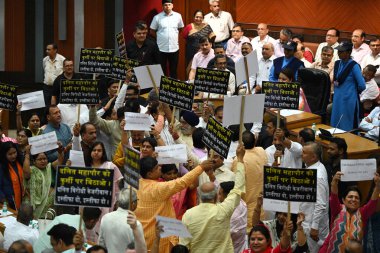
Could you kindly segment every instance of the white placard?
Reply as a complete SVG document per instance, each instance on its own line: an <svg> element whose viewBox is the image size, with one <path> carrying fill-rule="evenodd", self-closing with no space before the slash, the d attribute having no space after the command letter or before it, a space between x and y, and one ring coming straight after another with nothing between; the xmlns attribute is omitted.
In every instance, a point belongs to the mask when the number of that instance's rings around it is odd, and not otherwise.
<svg viewBox="0 0 380 253"><path fill-rule="evenodd" d="M191 235L184 224L183 224L181 220L160 216L156 216L156 221L160 223L161 226L163 226L163 232L161 232L161 238L165 238L171 236L176 236L185 238L189 238L193 237Z"/></svg>
<svg viewBox="0 0 380 253"><path fill-rule="evenodd" d="M176 144L178 145L164 146L159 146L155 148L155 152L159 153L158 154L157 158L158 164L166 164L183 163L187 163L188 158L187 155L186 144Z"/></svg>
<svg viewBox="0 0 380 253"><path fill-rule="evenodd" d="M71 166L84 167L85 167L85 165L83 151L71 150L70 149L70 154L69 159L71 162Z"/></svg>
<svg viewBox="0 0 380 253"><path fill-rule="evenodd" d="M376 163L376 159L342 159L341 162L341 171L344 175L341 176L341 181L363 181L372 180L376 171L377 167Z"/></svg>
<svg viewBox="0 0 380 253"><path fill-rule="evenodd" d="M266 211L270 211L287 213L288 211L288 201L276 200L272 199L268 199L264 198L263 201L263 209ZM292 202L290 203L291 207L291 213L296 214L298 214L299 210L299 205L300 207L301 202Z"/></svg>
<svg viewBox="0 0 380 253"><path fill-rule="evenodd" d="M265 94L254 94L252 95L246 95L245 98L244 124L245 123L261 122L263 121ZM241 104L242 96L236 96L230 97L224 96L224 101L223 126L227 126L231 125L240 124L240 116Z"/></svg>
<svg viewBox="0 0 380 253"><path fill-rule="evenodd" d="M147 65L136 67L135 66L134 70L136 77L141 89L144 89L154 87L153 83L148 71L148 66L149 68L153 79L157 87L161 86L160 85L161 76L165 75L164 74L163 72L160 64L155 64L157 65Z"/></svg>
<svg viewBox="0 0 380 253"><path fill-rule="evenodd" d="M48 133L28 138L29 145L31 145L31 154L33 155L44 152L52 150L58 148L57 140L57 136L55 131L53 131Z"/></svg>
<svg viewBox="0 0 380 253"><path fill-rule="evenodd" d="M125 120L126 124L125 125L124 130L128 130L145 131L150 131L151 129L150 130L151 123L149 115L147 114L138 113L126 112L125 115Z"/></svg>
<svg viewBox="0 0 380 253"><path fill-rule="evenodd" d="M249 77L256 76L259 71L258 64L257 54L256 49L249 54L244 57L242 57L235 63L236 83L238 87L241 84L246 81L246 70L244 60L244 58L247 58L248 71L248 75Z"/></svg>
<svg viewBox="0 0 380 253"><path fill-rule="evenodd" d="M44 98L43 91L35 91L37 92L33 92L22 94L17 96L17 99L19 103L22 103L21 110L22 111L24 111L34 109L41 108L45 107L45 103Z"/></svg>

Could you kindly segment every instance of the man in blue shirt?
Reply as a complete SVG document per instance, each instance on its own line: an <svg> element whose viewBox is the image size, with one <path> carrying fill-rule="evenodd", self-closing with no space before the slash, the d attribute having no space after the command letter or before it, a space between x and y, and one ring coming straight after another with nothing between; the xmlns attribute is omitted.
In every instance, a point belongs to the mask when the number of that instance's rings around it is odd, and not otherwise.
<svg viewBox="0 0 380 253"><path fill-rule="evenodd" d="M280 57L275 59L271 68L269 77L269 81L273 82L277 82L278 80L279 74L283 68L288 68L292 69L296 80L297 80L298 74L298 69L303 68L304 68L304 63L298 59L294 57L294 54L297 50L297 43L292 41L288 41L287 43L283 45L284 51L285 56Z"/></svg>

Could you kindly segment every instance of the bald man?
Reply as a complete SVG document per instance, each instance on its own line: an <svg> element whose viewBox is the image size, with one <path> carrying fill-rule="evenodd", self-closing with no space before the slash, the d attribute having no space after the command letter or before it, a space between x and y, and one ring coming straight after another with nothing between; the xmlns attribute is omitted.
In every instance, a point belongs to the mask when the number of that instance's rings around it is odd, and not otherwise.
<svg viewBox="0 0 380 253"><path fill-rule="evenodd" d="M362 61L365 56L371 53L371 50L368 44L365 43L365 36L366 36L365 32L361 29L357 29L353 31L351 40L353 45L353 49L351 55L353 60L355 61L360 65Z"/></svg>
<svg viewBox="0 0 380 253"><path fill-rule="evenodd" d="M275 43L275 39L268 35L269 30L266 23L261 23L259 25L258 23L257 32L257 33L259 35L252 39L251 43L253 48L253 50L257 50L258 61L262 56L262 50L263 46L267 43Z"/></svg>
<svg viewBox="0 0 380 253"><path fill-rule="evenodd" d="M241 194L245 192L245 172L243 160L245 152L244 145L239 145L236 152L237 156L237 169L234 187L223 202L216 204L217 198L217 188L214 183L208 182L201 185L199 189L201 204L186 211L182 219L183 222L191 234L193 238L180 238L180 244L185 245L192 253L215 252L233 253L234 250L230 234L230 220L235 208L240 204Z"/></svg>

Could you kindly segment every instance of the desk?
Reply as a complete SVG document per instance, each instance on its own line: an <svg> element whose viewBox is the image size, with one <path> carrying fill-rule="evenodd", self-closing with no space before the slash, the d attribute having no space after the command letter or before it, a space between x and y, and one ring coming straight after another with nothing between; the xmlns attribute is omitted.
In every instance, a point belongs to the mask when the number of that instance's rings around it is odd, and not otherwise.
<svg viewBox="0 0 380 253"><path fill-rule="evenodd" d="M10 214L3 216L0 217L1 218L9 216L17 217L17 211L14 210L10 208L8 208L8 211L12 212L12 214ZM4 224L0 222L0 232L4 235L5 228L6 228ZM2 204L0 204L0 212L2 212Z"/></svg>
<svg viewBox="0 0 380 253"><path fill-rule="evenodd" d="M311 127L313 123L317 124L321 123L321 116L311 113L307 112L303 112L301 113L292 115L284 117L285 116L281 116L281 119L286 121L286 128L289 130L298 128ZM267 108L266 113L267 114L273 117L277 117L277 113L276 111L268 110Z"/></svg>

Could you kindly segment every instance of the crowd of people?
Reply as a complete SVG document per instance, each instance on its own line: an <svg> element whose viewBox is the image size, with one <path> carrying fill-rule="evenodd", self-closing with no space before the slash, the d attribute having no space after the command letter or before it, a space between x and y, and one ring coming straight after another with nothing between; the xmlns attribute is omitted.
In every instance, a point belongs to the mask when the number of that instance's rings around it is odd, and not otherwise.
<svg viewBox="0 0 380 253"><path fill-rule="evenodd" d="M264 117L264 121L245 125L239 142L239 125L228 126L233 132L227 160L205 145L202 140L209 117L214 117L219 123L223 123L223 106L214 107L213 103L205 100L194 101L193 110L176 113L167 104L160 102L156 90L141 90L130 69L121 88L118 81L98 74L100 105L80 105L80 117L76 105L60 104L60 81L67 79L87 79L85 75L74 72L74 61L59 54L56 43L46 45L47 56L43 59L45 114L22 110L23 104L18 102L16 115L17 135L16 140L4 135L1 127L0 164L0 202L17 211L17 221L5 228L4 236L0 232L0 252L30 253L53 252L121 253L218 252L252 253L287 252L378 252L380 246L376 240L379 236L378 225L380 206L380 155L372 154L378 166L368 196L363 196L356 182L341 181L342 174L340 161L347 158L347 143L343 138L332 137L324 156L312 129L304 128L294 140L284 124L277 125L276 118ZM366 45L363 29L354 29L351 41L339 41L340 31L335 28L328 29L325 42L321 43L315 53L304 45L303 35L294 35L288 28L281 29L278 40L270 37L267 24L259 23L256 38L245 37L242 25L233 21L231 14L220 9L219 0L209 0L211 13L204 15L203 10L196 10L193 23L184 26L180 13L174 12L172 0L162 0L163 11L156 15L150 25L143 21L136 22L133 39L126 44L127 56L143 65L160 64L167 75L176 78L179 52L178 39L180 33L186 40L186 58L189 86L194 79L197 67L212 68L231 72L228 87L228 96L262 92L263 81L284 82L296 82L301 68L314 68L325 72L331 81L331 125L348 131L358 127L365 132L365 137L374 140L379 138L380 111L378 105L380 70L380 38L373 39ZM54 204L57 165L71 165L69 155L71 150L82 151L86 167L111 169L113 172L112 208L100 208L61 206ZM317 198L315 203L301 203L297 214L264 210L263 197L264 166L312 169L317 170ZM132 147L140 151L140 170L139 189L131 190L125 179L125 147ZM159 164L155 147L186 144L188 161L182 164ZM236 83L234 62L256 51L259 73L240 84ZM57 149L32 155L28 138L55 131L58 140ZM161 238L163 227L156 219L157 215L180 220L191 234L190 238L172 236ZM124 130L126 112L148 114L151 122L151 131ZM36 229L32 220L45 219L50 213L57 213L44 228ZM305 94L301 88L299 110L311 111ZM149 92L147 99L140 95ZM373 110L365 116L364 110Z"/></svg>

